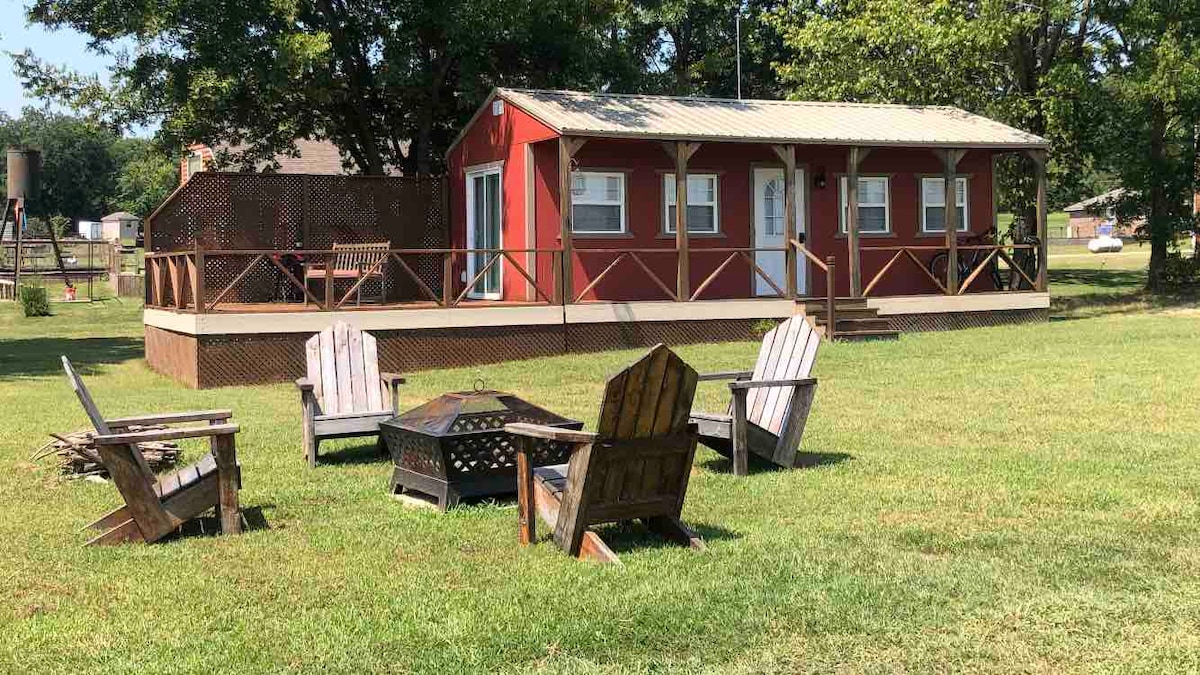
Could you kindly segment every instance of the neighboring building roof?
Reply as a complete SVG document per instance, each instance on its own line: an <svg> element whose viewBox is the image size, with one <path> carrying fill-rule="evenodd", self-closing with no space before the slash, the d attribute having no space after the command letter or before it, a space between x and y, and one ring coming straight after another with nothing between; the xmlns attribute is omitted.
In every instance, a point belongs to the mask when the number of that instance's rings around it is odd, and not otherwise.
<svg viewBox="0 0 1200 675"><path fill-rule="evenodd" d="M1063 211L1069 213L1088 211L1094 208L1104 208L1108 206L1110 202L1114 202L1120 199L1125 193L1124 188L1117 188L1107 192L1065 207Z"/></svg>
<svg viewBox="0 0 1200 675"><path fill-rule="evenodd" d="M105 222L129 220L139 220L140 217L128 212L123 211L117 212L104 216L101 220L101 222Z"/></svg>
<svg viewBox="0 0 1200 675"><path fill-rule="evenodd" d="M295 157L284 154L278 154L273 158L279 165L278 169L271 169L273 173L290 174L315 174L338 175L347 173L343 166L340 152L337 146L328 140L319 141L299 138L294 141L300 155ZM218 145L213 150L218 152L222 150L235 153L243 150L245 146ZM264 161L256 164L255 170L260 172L268 169L269 162Z"/></svg>
<svg viewBox="0 0 1200 675"><path fill-rule="evenodd" d="M1049 147L1048 140L955 107L849 103L727 99L613 94L592 94L568 91L497 89L495 95L518 107L561 135L635 138L877 146L1026 149Z"/></svg>

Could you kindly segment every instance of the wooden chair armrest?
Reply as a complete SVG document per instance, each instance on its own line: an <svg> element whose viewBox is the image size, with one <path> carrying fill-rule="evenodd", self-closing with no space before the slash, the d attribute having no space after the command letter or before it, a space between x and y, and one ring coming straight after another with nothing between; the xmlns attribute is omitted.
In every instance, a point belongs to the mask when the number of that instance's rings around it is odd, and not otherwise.
<svg viewBox="0 0 1200 675"><path fill-rule="evenodd" d="M395 373L382 372L380 375L381 380L391 386L405 384L406 380L405 376Z"/></svg>
<svg viewBox="0 0 1200 675"><path fill-rule="evenodd" d="M315 383L307 377L302 377L295 380L295 385L301 392L310 392L314 391Z"/></svg>
<svg viewBox="0 0 1200 675"><path fill-rule="evenodd" d="M240 425L234 424L221 424L199 427L191 427L144 431L114 434L99 435L94 438L96 445L126 445L150 441L164 441L188 438L197 438L237 434Z"/></svg>
<svg viewBox="0 0 1200 675"><path fill-rule="evenodd" d="M592 442L598 436L591 432L579 431L550 426L525 423L511 423L504 426L505 431L513 435L577 444Z"/></svg>
<svg viewBox="0 0 1200 675"><path fill-rule="evenodd" d="M192 411L173 413L150 414L117 418L105 421L111 429L121 429L136 425L169 424L199 421L222 421L230 419L233 415L231 410L225 409L221 410Z"/></svg>
<svg viewBox="0 0 1200 675"><path fill-rule="evenodd" d="M729 383L729 388L734 391L756 388L793 386L797 387L814 385L818 382L816 378L800 378L798 379L764 380L758 381L742 381Z"/></svg>
<svg viewBox="0 0 1200 675"><path fill-rule="evenodd" d="M714 373L702 374L698 376L698 381L744 380L752 377L752 371L724 371Z"/></svg>

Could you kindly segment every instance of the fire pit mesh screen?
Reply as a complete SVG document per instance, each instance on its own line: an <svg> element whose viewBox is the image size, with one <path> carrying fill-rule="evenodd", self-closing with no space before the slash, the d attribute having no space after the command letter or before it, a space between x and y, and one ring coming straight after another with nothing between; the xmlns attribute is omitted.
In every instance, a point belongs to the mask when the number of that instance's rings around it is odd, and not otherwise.
<svg viewBox="0 0 1200 675"><path fill-rule="evenodd" d="M582 424L562 417L508 393L491 391L446 394L382 424L381 429L396 467L434 478L450 481L495 474L501 472L510 473L515 464L516 450L514 439L503 430L504 424L522 422L580 429ZM569 448L566 444L540 440L534 448L532 460L536 466L567 462Z"/></svg>

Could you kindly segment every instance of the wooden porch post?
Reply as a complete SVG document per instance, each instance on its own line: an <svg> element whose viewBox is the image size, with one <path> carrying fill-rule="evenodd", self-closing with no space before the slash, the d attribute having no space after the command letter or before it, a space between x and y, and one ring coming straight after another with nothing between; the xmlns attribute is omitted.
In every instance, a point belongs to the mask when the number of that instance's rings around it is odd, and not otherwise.
<svg viewBox="0 0 1200 675"><path fill-rule="evenodd" d="M560 136L558 140L559 156L559 201L561 230L560 234L562 253L561 267L562 283L558 285L561 304L570 304L574 298L573 269L572 212L572 187L571 164L572 158L586 142L586 138Z"/></svg>
<svg viewBox="0 0 1200 675"><path fill-rule="evenodd" d="M796 299L798 290L797 269L796 265L798 252L792 242L797 238L797 208L795 175L796 171L796 154L794 145L773 145L772 149L784 164L785 215L786 229L785 247L786 293L789 299Z"/></svg>
<svg viewBox="0 0 1200 675"><path fill-rule="evenodd" d="M959 282L958 275L957 232L958 222L956 180L956 167L964 154L964 150L945 149L940 153L943 164L945 245L948 250L947 267L946 294L951 295L957 295Z"/></svg>
<svg viewBox="0 0 1200 675"><path fill-rule="evenodd" d="M676 231L677 271L676 300L685 302L690 298L689 265L689 246L687 228L687 162L701 144L683 141L674 142L664 142L663 146L668 155L674 160L674 168L676 192L676 214L675 223Z"/></svg>
<svg viewBox="0 0 1200 675"><path fill-rule="evenodd" d="M558 286L561 295L559 299L563 305L570 304L573 299L573 266L571 220L572 203L570 162L571 164L570 137L560 136L558 142L560 233L562 256L560 273L562 281Z"/></svg>
<svg viewBox="0 0 1200 675"><path fill-rule="evenodd" d="M848 149L846 202L847 206L846 218L848 257L848 272L851 297L857 298L862 296L861 279L861 266L858 221L858 172L860 163L870 153L870 148L853 146Z"/></svg>
<svg viewBox="0 0 1200 675"><path fill-rule="evenodd" d="M1048 182L1046 169L1047 155L1045 150L1038 149L1029 151L1029 155L1035 163L1036 169L1037 190L1036 201L1036 236L1038 240L1038 267L1036 281L1036 291L1046 292L1048 285L1048 251L1047 202Z"/></svg>

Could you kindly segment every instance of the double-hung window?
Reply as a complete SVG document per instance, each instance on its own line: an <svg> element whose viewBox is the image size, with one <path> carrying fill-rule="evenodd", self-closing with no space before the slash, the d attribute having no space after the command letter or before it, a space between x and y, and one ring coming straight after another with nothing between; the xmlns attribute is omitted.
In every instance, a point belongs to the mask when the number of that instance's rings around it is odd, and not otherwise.
<svg viewBox="0 0 1200 675"><path fill-rule="evenodd" d="M622 234L627 232L627 223L625 201L625 174L618 172L594 172L581 171L572 173L572 232L576 234Z"/></svg>
<svg viewBox="0 0 1200 675"><path fill-rule="evenodd" d="M922 200L921 223L922 232L931 233L945 233L945 200L944 179L939 177L926 177L921 179L921 196ZM966 208L967 194L967 177L959 177L955 179L956 185L956 203L958 215L956 230L962 232L968 231L968 212Z"/></svg>
<svg viewBox="0 0 1200 675"><path fill-rule="evenodd" d="M858 178L857 210L858 218L858 232L868 234L890 234L889 179L885 176L865 176ZM847 230L847 221L848 179L844 175L840 181L840 229L844 234Z"/></svg>
<svg viewBox="0 0 1200 675"><path fill-rule="evenodd" d="M715 234L719 232L719 182L717 174L687 174L687 233L692 234ZM675 174L664 174L664 196L665 231L670 234L674 234L676 230L676 181Z"/></svg>

